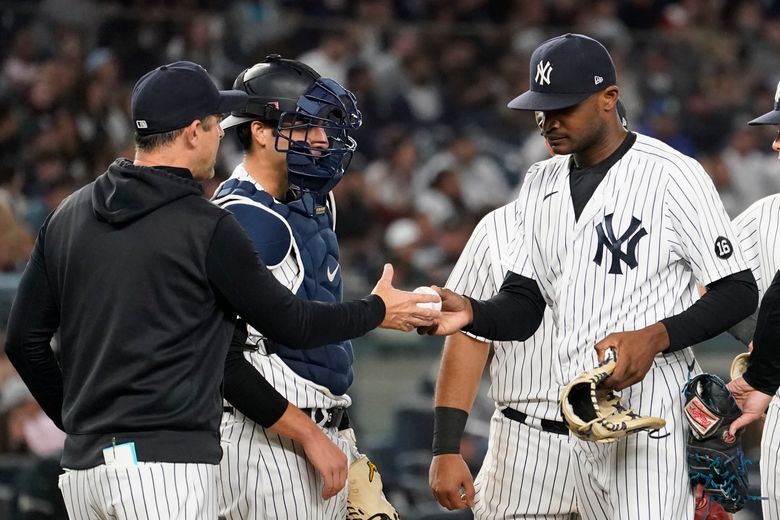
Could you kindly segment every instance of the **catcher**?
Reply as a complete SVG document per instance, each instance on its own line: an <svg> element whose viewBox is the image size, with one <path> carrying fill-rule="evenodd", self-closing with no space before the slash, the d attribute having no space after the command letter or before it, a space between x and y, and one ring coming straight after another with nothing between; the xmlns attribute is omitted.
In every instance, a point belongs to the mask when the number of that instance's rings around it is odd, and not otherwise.
<svg viewBox="0 0 780 520"><path fill-rule="evenodd" d="M270 341L251 327L246 341L231 352L229 361L250 366L244 378L225 379L225 394L231 405L226 406L221 425L223 456L220 466L220 512L230 520L249 518L280 519L315 518L327 520L397 519L397 512L383 496L381 479L374 465L357 450L347 411L352 401L347 393L353 379L351 341L338 342L303 351ZM331 190L344 176L357 145L349 134L361 126L362 116L353 94L332 79L324 78L305 64L273 55L240 73L233 86L249 95L249 104L220 123L223 128L232 128L245 156L229 178L215 191L214 202L233 213L252 241L258 255L282 284L303 299L330 302L342 299L342 279L337 238L335 201ZM300 424L281 435L254 419L250 411L259 405L252 381L260 373L292 404L305 413ZM308 435L325 438L318 451L306 449ZM329 454L327 466L317 462L325 451ZM349 460L349 492L344 488Z"/></svg>

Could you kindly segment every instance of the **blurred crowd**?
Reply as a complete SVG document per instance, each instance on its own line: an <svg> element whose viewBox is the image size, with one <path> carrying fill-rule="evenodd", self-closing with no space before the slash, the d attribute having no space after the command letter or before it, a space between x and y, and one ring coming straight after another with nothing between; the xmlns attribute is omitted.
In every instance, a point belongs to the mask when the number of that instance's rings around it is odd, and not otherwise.
<svg viewBox="0 0 780 520"><path fill-rule="evenodd" d="M732 218L762 196L780 191L780 167L769 147L775 129L746 127L748 119L771 108L780 74L780 4L768 0L262 0L28 0L0 2L0 290L22 270L41 222L68 195L101 174L115 156L133 157L129 101L132 85L141 74L161 64L185 58L202 64L222 87L228 87L240 71L272 53L301 60L355 92L365 121L356 136L359 152L337 189L337 229L341 242L347 296L366 294L386 260L394 263L398 287L444 282L476 222L488 211L513 199L528 166L548 155L531 115L506 109L508 100L527 89L529 53L545 38L564 32L580 32L597 38L608 47L617 65L621 98L627 109L630 128L651 135L698 159L712 177ZM229 134L224 141L214 182L204 186L208 195L240 160L240 149ZM32 449L11 421L0 437L0 450ZM0 365L0 409L15 385ZM32 405L21 396L23 413L33 416ZM0 315L7 309L0 295Z"/></svg>
<svg viewBox="0 0 780 520"><path fill-rule="evenodd" d="M700 160L712 176L732 217L762 196L780 190L780 177L768 148L772 133L744 126L747 119L771 106L780 72L780 6L764 0L687 0L683 1L615 0L436 0L421 2L405 0L251 1L43 0L4 3L0 11L0 271L18 271L29 253L37 227L66 195L99 175L115 156L132 156L132 132L128 114L130 90L135 79L155 65L186 58L204 65L222 87L228 87L238 72L272 52L299 59L349 87L357 96L366 124L358 131L359 153L336 192L339 200L338 222L349 295L364 294L386 258L394 262L401 287L443 282L478 219L487 211L512 199L528 166L548 154L529 114L507 110L507 101L528 87L528 55L544 38L567 30L592 35L608 46L618 66L621 94L632 128L661 139ZM220 157L217 179L206 188L208 193L240 161L240 150L228 135Z"/></svg>

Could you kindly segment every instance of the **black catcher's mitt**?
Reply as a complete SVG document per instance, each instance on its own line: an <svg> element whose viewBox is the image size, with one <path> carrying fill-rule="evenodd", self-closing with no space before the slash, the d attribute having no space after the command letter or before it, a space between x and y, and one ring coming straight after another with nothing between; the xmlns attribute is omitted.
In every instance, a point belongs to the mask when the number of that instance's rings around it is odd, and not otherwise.
<svg viewBox="0 0 780 520"><path fill-rule="evenodd" d="M727 512L736 512L742 509L748 498L748 481L746 467L747 463L741 445L741 431L735 437L729 435L728 430L732 422L741 415L741 411L726 385L719 377L709 374L702 374L693 378L684 389L686 401L685 414L690 427L687 444L687 457L689 469L689 478L692 486L700 485L704 487L704 492L721 505Z"/></svg>

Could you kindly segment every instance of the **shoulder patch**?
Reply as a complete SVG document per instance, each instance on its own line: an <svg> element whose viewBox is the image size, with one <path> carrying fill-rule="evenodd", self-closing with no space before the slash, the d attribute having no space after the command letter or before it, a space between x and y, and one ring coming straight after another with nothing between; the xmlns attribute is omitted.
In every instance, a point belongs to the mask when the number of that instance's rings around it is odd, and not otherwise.
<svg viewBox="0 0 780 520"><path fill-rule="evenodd" d="M729 239L722 236L718 236L715 241L715 245L714 249L717 256L722 259L727 259L732 256L733 252L733 247Z"/></svg>
<svg viewBox="0 0 780 520"><path fill-rule="evenodd" d="M292 246L292 234L288 224L279 214L261 204L248 201L244 202L237 202L225 204L225 209L233 213L252 241L258 254L269 268L277 267L288 255Z"/></svg>

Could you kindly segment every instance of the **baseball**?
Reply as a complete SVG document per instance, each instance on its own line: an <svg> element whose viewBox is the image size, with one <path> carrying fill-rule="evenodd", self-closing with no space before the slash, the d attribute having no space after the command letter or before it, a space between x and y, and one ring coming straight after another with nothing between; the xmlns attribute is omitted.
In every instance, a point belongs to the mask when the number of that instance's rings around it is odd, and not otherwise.
<svg viewBox="0 0 780 520"><path fill-rule="evenodd" d="M417 303L417 306L430 309L440 312L442 305L440 298L439 301L435 302ZM430 287L426 286L421 286L416 288L413 292L416 293L438 295L436 291Z"/></svg>

